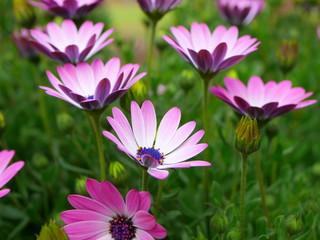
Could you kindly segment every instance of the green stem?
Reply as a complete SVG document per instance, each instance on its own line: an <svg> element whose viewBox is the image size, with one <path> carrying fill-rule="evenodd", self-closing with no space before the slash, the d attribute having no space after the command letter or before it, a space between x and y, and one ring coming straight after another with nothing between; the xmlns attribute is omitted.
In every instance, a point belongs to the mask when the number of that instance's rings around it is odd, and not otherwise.
<svg viewBox="0 0 320 240"><path fill-rule="evenodd" d="M240 198L240 221L241 239L245 240L245 209L246 191L246 184L247 166L247 159L248 155L243 153L241 153L242 164L241 175Z"/></svg>
<svg viewBox="0 0 320 240"><path fill-rule="evenodd" d="M272 227L271 224L270 218L269 216L269 212L266 203L266 198L265 187L262 173L261 168L261 166L259 156L259 151L256 151L255 154L255 163L256 169L259 185L260 192L261 198L261 202L263 209L265 217L267 218L269 228L270 227Z"/></svg>
<svg viewBox="0 0 320 240"><path fill-rule="evenodd" d="M147 191L148 187L148 180L149 174L147 173L147 169L143 168L142 169L142 191Z"/></svg>
<svg viewBox="0 0 320 240"><path fill-rule="evenodd" d="M151 32L149 46L148 52L147 69L147 78L146 76L147 82L146 81L147 87L148 91L149 90L151 85L151 80L152 64L155 41L155 37L157 22L157 20L151 20L150 27L151 25Z"/></svg>
<svg viewBox="0 0 320 240"><path fill-rule="evenodd" d="M203 121L205 134L204 135L204 143L208 143L209 130L209 126L208 105L208 90L210 79L205 79L204 77L203 82ZM205 204L209 203L209 168L205 167L204 170L204 177L203 181L205 198ZM208 237L208 239L212 239L211 238L211 237L210 216L206 216L206 225ZM204 152L205 157L204 158L205 161L209 161L209 151L207 148Z"/></svg>
<svg viewBox="0 0 320 240"><path fill-rule="evenodd" d="M157 197L155 205L154 217L157 219L159 215L160 207L160 203L161 201L163 188L164 180L159 180L158 184L158 188Z"/></svg>
<svg viewBox="0 0 320 240"><path fill-rule="evenodd" d="M102 141L102 136L100 128L100 124L99 120L100 120L101 111L86 111L89 121L91 128L94 134L96 140L98 153L99 157L100 169L100 177L101 181L106 180L106 161L104 155Z"/></svg>

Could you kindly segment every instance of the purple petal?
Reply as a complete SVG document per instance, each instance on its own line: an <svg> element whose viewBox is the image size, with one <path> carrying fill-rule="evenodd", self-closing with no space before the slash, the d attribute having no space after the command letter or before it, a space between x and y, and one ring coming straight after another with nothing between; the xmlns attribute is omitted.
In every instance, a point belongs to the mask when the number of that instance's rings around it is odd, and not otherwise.
<svg viewBox="0 0 320 240"><path fill-rule="evenodd" d="M240 110L244 113L246 113L246 109L251 106L250 105L247 101L240 97L236 96L235 95L234 100L238 106L239 107L239 111Z"/></svg>
<svg viewBox="0 0 320 240"><path fill-rule="evenodd" d="M66 47L65 52L71 62L77 62L79 54L79 51L78 46L74 45L68 45L70 46Z"/></svg>
<svg viewBox="0 0 320 240"><path fill-rule="evenodd" d="M218 65L221 63L225 56L227 51L227 44L223 42L224 43L220 43L215 49L212 54L212 59L213 63L211 69L211 70L216 71L218 71Z"/></svg>
<svg viewBox="0 0 320 240"><path fill-rule="evenodd" d="M217 71L221 71L226 69L229 68L242 60L247 56L243 55L239 55L237 56L233 56L224 60L225 61L221 62L217 68Z"/></svg>
<svg viewBox="0 0 320 240"><path fill-rule="evenodd" d="M250 106L251 107L247 107L246 110L246 111L250 117L260 119L258 118L262 118L264 115L264 111L263 109L258 107L254 107Z"/></svg>
<svg viewBox="0 0 320 240"><path fill-rule="evenodd" d="M103 103L108 96L111 87L110 82L107 78L105 78L101 80L97 86L95 91L94 98L98 100L102 103Z"/></svg>
<svg viewBox="0 0 320 240"><path fill-rule="evenodd" d="M151 229L153 230L148 230L148 233L154 237L154 238L161 239L165 238L167 234L165 229L159 224L156 224L155 228Z"/></svg>
<svg viewBox="0 0 320 240"><path fill-rule="evenodd" d="M295 104L287 104L289 105L282 106L278 108L272 112L270 114L270 118L274 118L288 112L292 111L297 105Z"/></svg>
<svg viewBox="0 0 320 240"><path fill-rule="evenodd" d="M199 70L200 70L204 73L205 73L210 69L214 62L213 61L212 56L210 52L206 50L200 50L198 53L196 58L197 60Z"/></svg>
<svg viewBox="0 0 320 240"><path fill-rule="evenodd" d="M141 211L141 210L134 215L132 219L133 223L134 226L143 230L149 230L153 229L156 225L156 221L154 217L152 215L145 211Z"/></svg>

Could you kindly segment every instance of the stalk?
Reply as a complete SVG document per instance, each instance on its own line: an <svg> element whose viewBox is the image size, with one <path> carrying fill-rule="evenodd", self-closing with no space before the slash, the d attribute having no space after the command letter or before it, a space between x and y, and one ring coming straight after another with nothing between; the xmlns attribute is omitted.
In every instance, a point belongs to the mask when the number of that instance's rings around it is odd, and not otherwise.
<svg viewBox="0 0 320 240"><path fill-rule="evenodd" d="M155 37L157 22L159 21L155 20L151 20L151 32L149 46L148 52L147 69L147 74L148 72L146 79L147 77L147 89L149 89L151 85L151 74L152 70L153 56L155 41Z"/></svg>
<svg viewBox="0 0 320 240"><path fill-rule="evenodd" d="M243 153L241 153L242 166L241 171L241 175L240 198L240 225L241 235L241 239L245 240L245 227L246 223L245 218L245 209L246 191L246 184L247 166L247 161L248 155Z"/></svg>
<svg viewBox="0 0 320 240"><path fill-rule="evenodd" d="M142 191L147 191L148 187L148 180L149 174L147 173L147 169L142 167Z"/></svg>
<svg viewBox="0 0 320 240"><path fill-rule="evenodd" d="M161 201L163 188L164 180L159 180L158 185L157 197L155 205L155 213L154 215L156 219L158 218L159 214L160 207L160 203Z"/></svg>

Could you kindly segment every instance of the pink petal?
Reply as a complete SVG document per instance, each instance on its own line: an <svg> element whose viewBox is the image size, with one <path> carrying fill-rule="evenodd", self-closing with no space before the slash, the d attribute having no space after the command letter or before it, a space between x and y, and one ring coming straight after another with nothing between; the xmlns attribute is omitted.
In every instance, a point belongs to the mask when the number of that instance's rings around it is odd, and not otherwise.
<svg viewBox="0 0 320 240"><path fill-rule="evenodd" d="M151 169L149 168L147 171L150 175L158 179L164 179L168 177L169 173L169 172L165 170Z"/></svg>
<svg viewBox="0 0 320 240"><path fill-rule="evenodd" d="M2 150L0 153L0 176L2 173L8 165L15 153L15 151L11 150L13 151Z"/></svg>
<svg viewBox="0 0 320 240"><path fill-rule="evenodd" d="M74 210L69 210L64 212L60 214L61 219L67 224L68 224L81 221L92 221L107 222L111 220L111 218L101 214L100 213L88 210L81 210L78 209Z"/></svg>
<svg viewBox="0 0 320 240"><path fill-rule="evenodd" d="M134 226L141 229L145 230L149 230L153 229L156 225L156 221L154 217L150 214L148 212L144 211L140 210L142 211L139 211L134 215L132 219L133 223Z"/></svg>
<svg viewBox="0 0 320 240"><path fill-rule="evenodd" d="M82 222L77 222L69 224L63 227L64 230L67 234L70 239L71 240L86 240L86 239L104 232L105 232L107 236L108 232L108 228L110 224L106 222L94 221L80 221Z"/></svg>
<svg viewBox="0 0 320 240"><path fill-rule="evenodd" d="M248 104L249 102L251 106L259 107L262 107L264 104L264 84L261 78L257 76L254 76L249 79L247 91L247 98Z"/></svg>
<svg viewBox="0 0 320 240"><path fill-rule="evenodd" d="M139 210L149 211L151 204L151 198L149 193L147 192L141 191L143 192L139 192L140 198L140 203Z"/></svg>
<svg viewBox="0 0 320 240"><path fill-rule="evenodd" d="M160 224L156 224L156 227L151 230L148 230L148 233L154 237L154 238L161 239L165 238L167 234L166 229L161 226Z"/></svg>
<svg viewBox="0 0 320 240"><path fill-rule="evenodd" d="M139 240L154 240L154 238L147 232L140 229L137 229L136 232L136 239Z"/></svg>
<svg viewBox="0 0 320 240"><path fill-rule="evenodd" d="M6 195L10 192L10 189L4 189L0 190L0 198Z"/></svg>
<svg viewBox="0 0 320 240"><path fill-rule="evenodd" d="M23 161L19 161L12 164L4 170L0 176L0 188L2 187L14 177L20 169L24 166L24 162Z"/></svg>
<svg viewBox="0 0 320 240"><path fill-rule="evenodd" d="M145 146L150 147L152 147L154 143L156 133L157 123L156 115L154 107L151 101L147 100L142 104L141 110L145 123Z"/></svg>
<svg viewBox="0 0 320 240"><path fill-rule="evenodd" d="M130 218L139 210L140 204L140 196L138 191L134 189L128 192L126 198L126 203L128 216L126 217Z"/></svg>
<svg viewBox="0 0 320 240"><path fill-rule="evenodd" d="M131 116L133 132L137 143L139 147L141 147L146 146L145 143L145 138L146 134L145 129L145 125L143 117L141 110L139 106L136 102L132 101L131 104ZM151 147L152 146L147 146L149 147Z"/></svg>

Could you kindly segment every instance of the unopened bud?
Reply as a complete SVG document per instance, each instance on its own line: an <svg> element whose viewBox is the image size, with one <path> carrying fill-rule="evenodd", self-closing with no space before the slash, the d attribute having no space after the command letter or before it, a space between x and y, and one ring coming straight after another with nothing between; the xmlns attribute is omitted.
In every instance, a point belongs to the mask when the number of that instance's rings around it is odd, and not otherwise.
<svg viewBox="0 0 320 240"><path fill-rule="evenodd" d="M256 119L253 119L248 116L244 116L246 117L242 117L235 132L235 148L240 152L244 154L250 154L258 150L260 146L260 135L258 126L257 121Z"/></svg>
<svg viewBox="0 0 320 240"><path fill-rule="evenodd" d="M39 236L37 236L37 240L58 240L56 239L63 240L68 240L66 233L52 220L50 220L49 223L44 225L41 229Z"/></svg>
<svg viewBox="0 0 320 240"><path fill-rule="evenodd" d="M228 225L228 220L226 216L223 211L219 211L215 213L211 221L212 221L212 226L215 232L219 233L220 234L224 233L227 229Z"/></svg>
<svg viewBox="0 0 320 240"><path fill-rule="evenodd" d="M75 123L74 119L68 114L66 113L62 113L57 116L57 125L58 127L62 132L69 133L74 129Z"/></svg>
<svg viewBox="0 0 320 240"><path fill-rule="evenodd" d="M124 96L120 98L120 104L123 109L128 112L130 112L130 107L131 101L135 101L140 105L146 99L147 91L146 87L143 81L138 81L132 86L130 88Z"/></svg>
<svg viewBox="0 0 320 240"><path fill-rule="evenodd" d="M300 215L292 215L288 217L285 222L285 227L287 232L289 236L291 236L295 235L299 233L303 230L303 223Z"/></svg>
<svg viewBox="0 0 320 240"><path fill-rule="evenodd" d="M46 168L44 167L48 166L49 162L48 158L44 155L40 153L35 153L32 157L32 162L36 168Z"/></svg>
<svg viewBox="0 0 320 240"><path fill-rule="evenodd" d="M284 40L280 42L277 52L277 61L280 68L284 73L287 73L292 70L296 62L298 51L298 44L296 40L290 40L292 41L286 40Z"/></svg>
<svg viewBox="0 0 320 240"><path fill-rule="evenodd" d="M228 233L227 238L229 240L241 240L242 238L242 232L241 230L237 228L234 228Z"/></svg>
<svg viewBox="0 0 320 240"><path fill-rule="evenodd" d="M4 116L1 110L0 113L0 134L2 134L4 132L5 128L6 125Z"/></svg>
<svg viewBox="0 0 320 240"><path fill-rule="evenodd" d="M14 11L14 15L17 22L21 27L28 28L32 28L35 22L36 18L36 16L33 9L27 2L27 0L14 0L13 5Z"/></svg>
<svg viewBox="0 0 320 240"><path fill-rule="evenodd" d="M75 182L75 192L78 194L82 195L86 195L87 192L86 187L86 183L87 177L83 176L78 178L77 178Z"/></svg>
<svg viewBox="0 0 320 240"><path fill-rule="evenodd" d="M117 180L122 178L122 175L123 177L125 173L125 169L124 167L121 163L117 161L114 161L110 163L109 172L112 177Z"/></svg>

